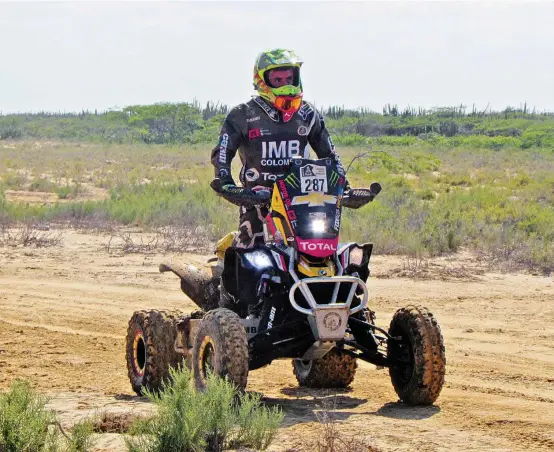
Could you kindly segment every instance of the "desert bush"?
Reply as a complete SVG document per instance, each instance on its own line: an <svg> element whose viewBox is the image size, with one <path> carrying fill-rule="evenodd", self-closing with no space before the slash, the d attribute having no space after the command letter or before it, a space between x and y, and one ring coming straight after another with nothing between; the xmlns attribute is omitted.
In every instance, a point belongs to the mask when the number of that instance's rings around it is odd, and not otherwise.
<svg viewBox="0 0 554 452"><path fill-rule="evenodd" d="M27 176L19 172L6 172L3 177L3 184L6 189L17 190L24 189L27 182Z"/></svg>
<svg viewBox="0 0 554 452"><path fill-rule="evenodd" d="M0 395L0 452L83 452L89 449L93 443L91 422L85 421L75 424L69 434L64 431L56 419L55 413L47 408L48 399L33 391L29 383L21 380L16 380L7 392Z"/></svg>
<svg viewBox="0 0 554 452"><path fill-rule="evenodd" d="M282 412L277 408L267 408L261 405L260 396L256 395L239 393L231 383L214 375L208 377L206 390L202 392L195 390L192 384L190 371L184 367L179 369L171 369L170 380L165 382L161 391L157 393L146 392L146 396L157 406L157 413L152 417L135 422L125 440L129 451L173 451L177 452L202 451L219 451L229 448L238 449L242 447L251 447L257 450L265 450L274 438L283 418Z"/></svg>
<svg viewBox="0 0 554 452"><path fill-rule="evenodd" d="M32 220L19 221L13 221L0 212L0 246L17 247L19 246L40 248L45 247L59 246L63 242L64 231L55 230L51 231L48 226Z"/></svg>
<svg viewBox="0 0 554 452"><path fill-rule="evenodd" d="M0 395L0 450L4 452L16 452L27 451L31 452L48 451L55 451L57 439L55 430L51 428L55 420L54 414L46 409L47 399L34 393L28 383L21 381L15 381L8 392Z"/></svg>
<svg viewBox="0 0 554 452"><path fill-rule="evenodd" d="M42 177L35 177L30 183L29 187L29 191L40 192L53 192L56 187L51 181L46 178Z"/></svg>
<svg viewBox="0 0 554 452"><path fill-rule="evenodd" d="M322 402L318 404L315 413L318 422L315 435L310 436L315 439L308 439L297 446L288 450L288 452L310 452L314 451L319 452L379 452L379 449L370 443L367 437L364 437L363 431L353 434L345 433L341 428L340 422L337 420L336 407L336 395L322 399Z"/></svg>

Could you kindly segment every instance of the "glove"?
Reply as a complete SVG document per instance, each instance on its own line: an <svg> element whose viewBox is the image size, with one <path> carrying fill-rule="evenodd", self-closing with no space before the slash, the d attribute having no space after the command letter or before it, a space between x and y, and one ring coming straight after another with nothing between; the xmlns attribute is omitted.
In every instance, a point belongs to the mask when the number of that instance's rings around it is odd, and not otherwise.
<svg viewBox="0 0 554 452"><path fill-rule="evenodd" d="M243 187L239 187L231 183L223 185L221 180L216 178L209 185L221 196L230 202L236 205L248 207L269 203L271 196L271 192L266 187L262 187L255 190Z"/></svg>

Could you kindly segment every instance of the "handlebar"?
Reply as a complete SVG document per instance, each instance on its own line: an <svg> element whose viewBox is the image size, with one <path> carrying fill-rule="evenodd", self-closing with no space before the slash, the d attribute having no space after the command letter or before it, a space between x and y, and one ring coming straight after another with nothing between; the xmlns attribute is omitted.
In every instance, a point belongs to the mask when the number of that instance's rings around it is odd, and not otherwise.
<svg viewBox="0 0 554 452"><path fill-rule="evenodd" d="M272 195L270 191L255 191L250 188L231 185L224 188L220 179L216 178L209 184L217 193L228 201L239 206L250 207L258 205L264 205L270 203ZM343 207L357 209L370 202L381 192L382 188L379 183L375 182L371 184L369 189L362 188L358 189L350 189L344 193L342 200Z"/></svg>
<svg viewBox="0 0 554 452"><path fill-rule="evenodd" d="M271 192L266 191L256 192L250 188L231 185L224 186L219 178L215 178L210 184L211 188L228 201L238 206L251 207L258 205L262 205L269 204L271 200Z"/></svg>
<svg viewBox="0 0 554 452"><path fill-rule="evenodd" d="M369 189L351 189L346 192L343 197L343 206L349 208L357 209L361 207L369 202L373 201L377 195L381 192L382 188L379 183L375 182L371 184Z"/></svg>

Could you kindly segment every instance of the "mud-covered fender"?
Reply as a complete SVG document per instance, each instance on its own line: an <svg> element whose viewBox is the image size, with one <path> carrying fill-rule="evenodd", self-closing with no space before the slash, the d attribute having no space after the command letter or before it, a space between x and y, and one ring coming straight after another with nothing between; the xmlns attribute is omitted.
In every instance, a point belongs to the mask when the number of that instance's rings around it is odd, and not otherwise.
<svg viewBox="0 0 554 452"><path fill-rule="evenodd" d="M196 304L202 309L206 311L219 307L219 289L221 270L216 265L210 269L200 268L190 264L162 263L159 267L160 272L164 272L171 271L181 279L181 290Z"/></svg>

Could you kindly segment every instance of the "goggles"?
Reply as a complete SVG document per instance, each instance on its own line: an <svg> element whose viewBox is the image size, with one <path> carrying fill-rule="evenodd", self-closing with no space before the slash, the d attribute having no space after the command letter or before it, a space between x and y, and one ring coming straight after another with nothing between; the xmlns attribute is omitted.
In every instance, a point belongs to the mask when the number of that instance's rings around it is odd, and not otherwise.
<svg viewBox="0 0 554 452"><path fill-rule="evenodd" d="M284 112L293 113L299 110L302 103L302 96L277 96L274 102L275 107L280 110Z"/></svg>

